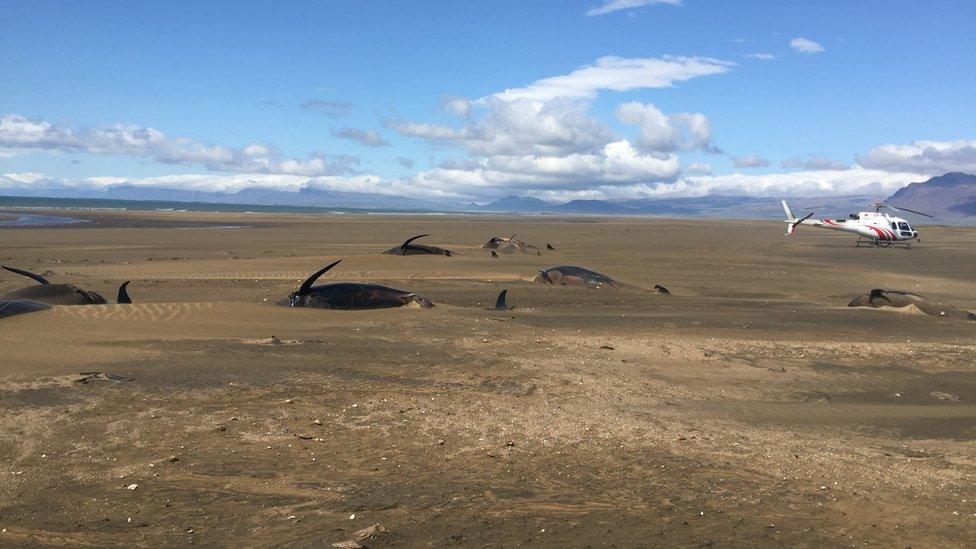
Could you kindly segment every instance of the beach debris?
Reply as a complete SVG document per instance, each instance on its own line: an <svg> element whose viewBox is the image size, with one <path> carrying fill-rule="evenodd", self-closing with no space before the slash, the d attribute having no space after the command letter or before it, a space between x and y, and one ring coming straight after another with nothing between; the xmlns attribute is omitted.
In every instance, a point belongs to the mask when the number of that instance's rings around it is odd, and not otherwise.
<svg viewBox="0 0 976 549"><path fill-rule="evenodd" d="M116 374L99 372L82 372L78 375L84 376L75 380L75 383L86 384L92 381L104 380L108 381L123 382L134 381L136 378Z"/></svg>

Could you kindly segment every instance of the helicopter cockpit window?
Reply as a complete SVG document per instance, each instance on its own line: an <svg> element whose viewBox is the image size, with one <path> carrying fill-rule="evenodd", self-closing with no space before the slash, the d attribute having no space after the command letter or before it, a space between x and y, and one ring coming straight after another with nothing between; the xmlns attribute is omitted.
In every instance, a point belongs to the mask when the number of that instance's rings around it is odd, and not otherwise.
<svg viewBox="0 0 976 549"><path fill-rule="evenodd" d="M908 223L906 222L899 222L897 227L901 230L907 231L911 231L912 230Z"/></svg>
<svg viewBox="0 0 976 549"><path fill-rule="evenodd" d="M899 229L898 228L896 222L892 221L891 224L891 228L895 230Z"/></svg>

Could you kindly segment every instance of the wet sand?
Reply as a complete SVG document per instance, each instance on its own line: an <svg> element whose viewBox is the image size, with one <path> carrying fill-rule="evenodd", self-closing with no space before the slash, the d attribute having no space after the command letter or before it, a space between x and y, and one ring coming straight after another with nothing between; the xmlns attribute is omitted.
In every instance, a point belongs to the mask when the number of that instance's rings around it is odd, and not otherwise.
<svg viewBox="0 0 976 549"><path fill-rule="evenodd" d="M0 320L0 545L121 546L199 545L328 547L375 523L387 530L360 543L369 547L469 545L634 546L973 546L976 536L976 323L844 305L875 286L911 291L976 311L976 228L922 227L922 241L910 250L855 248L851 238L813 229L784 240L782 223L762 222L533 217L302 215L132 212L70 213L93 222L71 227L0 229L0 261L110 296L127 279L134 304L62 307ZM374 281L424 294L436 307L369 311L301 310L275 306L310 273L339 257L344 261L322 280ZM561 264L580 264L641 288L591 290L532 283L538 268ZM454 256L382 256L381 251L423 232L432 234L422 242L458 251ZM496 260L479 247L491 237L513 234L543 249L543 255L501 254ZM31 283L23 277L2 273L0 294ZM509 312L488 311L500 289L508 289ZM649 290L657 283L671 290L670 297Z"/></svg>

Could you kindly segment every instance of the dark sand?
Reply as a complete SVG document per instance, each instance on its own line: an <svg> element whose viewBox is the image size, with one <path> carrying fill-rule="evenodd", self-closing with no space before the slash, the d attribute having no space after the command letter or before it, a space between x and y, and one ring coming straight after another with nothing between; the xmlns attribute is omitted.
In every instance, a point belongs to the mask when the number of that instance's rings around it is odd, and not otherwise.
<svg viewBox="0 0 976 549"><path fill-rule="evenodd" d="M124 279L135 304L63 307L0 320L0 545L100 546L220 545L328 547L377 522L389 531L363 543L371 547L467 545L636 546L974 546L976 536L976 324L885 310L846 308L848 300L877 286L910 290L970 310L976 309L976 229L922 227L923 241L910 250L855 248L851 238L809 230L784 240L782 223L628 219L71 212L94 222L65 228L0 230L0 261L110 296ZM276 305L308 275L337 257L344 261L321 281L374 281L425 294L437 307L355 312L287 309ZM645 289L661 283L673 292L563 288L531 283L539 267L576 263ZM550 241L558 250L493 258L479 246L493 235L514 233L538 246ZM423 232L426 243L457 250L455 257L381 255L390 244ZM23 277L1 273L0 294L31 283ZM486 311L504 287L514 311ZM85 379L81 372L115 373L135 380Z"/></svg>

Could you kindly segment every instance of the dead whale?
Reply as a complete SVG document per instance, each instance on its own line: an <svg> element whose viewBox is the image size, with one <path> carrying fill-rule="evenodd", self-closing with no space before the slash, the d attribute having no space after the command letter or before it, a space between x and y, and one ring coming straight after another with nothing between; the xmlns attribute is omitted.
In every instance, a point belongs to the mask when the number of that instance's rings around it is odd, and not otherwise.
<svg viewBox="0 0 976 549"><path fill-rule="evenodd" d="M611 287L616 288L626 287L626 285L598 272L581 267L569 265L562 265L539 270L539 274L534 278L535 282L545 283L555 285L562 285L581 286L591 288Z"/></svg>
<svg viewBox="0 0 976 549"><path fill-rule="evenodd" d="M428 233L411 237L400 245L389 249L383 252L384 254L397 255L439 255L452 256L452 251L435 246L431 246L419 244L414 244L411 242L423 237L430 236Z"/></svg>
<svg viewBox="0 0 976 549"><path fill-rule="evenodd" d="M287 304L292 307L302 307L349 310L399 307L413 303L425 308L434 306L431 301L420 295L376 284L340 282L311 286L319 277L341 262L341 258L313 274L305 280L297 291L290 294Z"/></svg>
<svg viewBox="0 0 976 549"><path fill-rule="evenodd" d="M127 287L130 283L130 281L126 281L119 286L117 297L117 304L131 304L132 301L127 292Z"/></svg>
<svg viewBox="0 0 976 549"><path fill-rule="evenodd" d="M104 304L108 302L102 296L95 292L87 291L70 284L51 284L41 276L27 271L5 266L1 266L5 270L28 277L38 282L40 284L16 290L0 296L0 300L21 300L36 301L53 305L77 305Z"/></svg>
<svg viewBox="0 0 976 549"><path fill-rule="evenodd" d="M0 318L5 318L21 314L51 309L52 305L35 301L19 300L2 300L0 303Z"/></svg>
<svg viewBox="0 0 976 549"><path fill-rule="evenodd" d="M896 290L878 289L873 289L867 294L856 297L849 302L848 307L867 307L878 308L887 307L900 308L913 307L925 314L932 316L955 318L976 321L976 313L970 312L951 305L945 304L918 294Z"/></svg>
<svg viewBox="0 0 976 549"><path fill-rule="evenodd" d="M534 253L541 256L541 249L522 240L515 238L515 233L512 236L507 238L495 236L482 245L482 249L495 250L504 253L513 253L517 252L528 253Z"/></svg>
<svg viewBox="0 0 976 549"><path fill-rule="evenodd" d="M509 307L506 302L507 289L500 292L496 300L495 306L493 308L494 310L499 311L505 311L513 309L515 307Z"/></svg>

